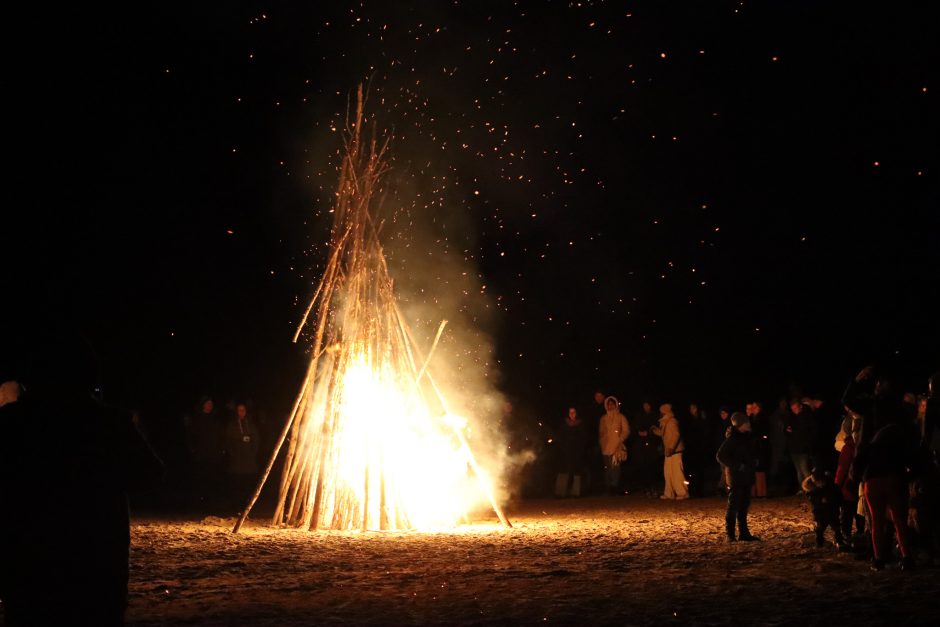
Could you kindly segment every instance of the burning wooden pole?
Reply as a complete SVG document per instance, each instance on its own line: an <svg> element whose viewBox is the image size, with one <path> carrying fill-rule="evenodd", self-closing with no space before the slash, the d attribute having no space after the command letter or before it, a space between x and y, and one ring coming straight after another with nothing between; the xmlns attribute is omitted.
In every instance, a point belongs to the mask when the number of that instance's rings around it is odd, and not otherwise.
<svg viewBox="0 0 940 627"><path fill-rule="evenodd" d="M458 478L471 466L479 489L503 524L511 526L496 500L488 476L475 458L462 429L448 413L448 403L431 374L430 363L447 323L442 322L425 359L395 300L395 292L373 216L382 193L381 182L388 169L385 155L389 139L362 141L364 95L360 85L354 114L347 122L344 159L340 171L330 243L331 252L322 279L303 316L295 342L308 322L315 322L311 359L302 385L260 481L232 531L237 533L260 495L284 443L288 441L273 523L308 529L378 529L403 528L448 518L453 522L466 518L466 507L447 498L456 490L438 488L442 494L420 492L425 485ZM429 401L443 408L443 418L430 410ZM428 397L421 379L428 381L432 394Z"/></svg>

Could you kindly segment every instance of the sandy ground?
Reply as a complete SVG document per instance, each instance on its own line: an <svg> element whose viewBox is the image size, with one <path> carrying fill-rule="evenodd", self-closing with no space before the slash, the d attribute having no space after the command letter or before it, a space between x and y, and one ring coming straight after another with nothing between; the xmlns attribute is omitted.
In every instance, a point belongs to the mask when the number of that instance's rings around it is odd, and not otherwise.
<svg viewBox="0 0 940 627"><path fill-rule="evenodd" d="M940 569L923 568L903 573L893 565L879 573L832 546L816 549L807 504L800 498L761 500L752 507L751 528L764 542L726 544L723 532L723 502L716 498L671 502L632 497L601 497L577 500L528 502L510 509L514 529L504 529L486 518L448 533L313 533L267 528L260 520L233 537L230 520L210 519L201 522L135 521L132 532L130 603L127 617L129 625L447 625L606 624L633 625L877 625L932 624L940 604Z"/></svg>

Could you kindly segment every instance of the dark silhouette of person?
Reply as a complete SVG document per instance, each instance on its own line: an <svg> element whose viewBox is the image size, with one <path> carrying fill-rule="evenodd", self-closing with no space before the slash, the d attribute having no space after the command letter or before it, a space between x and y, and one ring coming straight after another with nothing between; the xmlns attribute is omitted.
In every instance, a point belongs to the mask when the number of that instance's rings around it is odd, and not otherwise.
<svg viewBox="0 0 940 627"><path fill-rule="evenodd" d="M57 338L31 349L32 362L21 380L26 392L15 402L0 408L0 591L7 625L123 625L127 600L130 533L127 491L152 485L162 476L163 466L133 424L129 415L93 399L94 361L88 346L76 337Z"/></svg>
<svg viewBox="0 0 940 627"><path fill-rule="evenodd" d="M728 436L717 451L716 459L722 465L729 491L726 512L726 534L729 542L744 541L758 541L758 537L751 534L748 527L747 517L759 454L756 440L751 430L751 425L746 415L740 412L736 412L730 417L731 429ZM739 533L735 537L735 525L736 521Z"/></svg>

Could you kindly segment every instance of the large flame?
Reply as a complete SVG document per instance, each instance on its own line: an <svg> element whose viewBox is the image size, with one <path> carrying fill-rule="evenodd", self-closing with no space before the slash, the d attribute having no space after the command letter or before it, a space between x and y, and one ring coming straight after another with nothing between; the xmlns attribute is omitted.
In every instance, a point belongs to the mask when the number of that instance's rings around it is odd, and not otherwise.
<svg viewBox="0 0 940 627"><path fill-rule="evenodd" d="M467 450L458 434L467 421L450 414L432 415L413 379L398 371L388 360L371 354L365 348L357 347L348 355L335 357L345 362L337 365L337 384L334 388L333 406L337 408L332 425L323 423L325 398L309 407L308 434L331 433L331 441L321 473L325 482L333 486L334 494L326 494L321 521L330 521L330 526L352 526L342 524L343 518L358 519L363 529L392 529L404 527L430 529L454 525L487 499L477 477L470 472Z"/></svg>

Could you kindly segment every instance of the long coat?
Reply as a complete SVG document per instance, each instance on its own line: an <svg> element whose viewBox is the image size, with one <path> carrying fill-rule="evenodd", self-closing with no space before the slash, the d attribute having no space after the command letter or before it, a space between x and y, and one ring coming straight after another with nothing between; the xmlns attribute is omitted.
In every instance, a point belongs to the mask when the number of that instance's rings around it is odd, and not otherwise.
<svg viewBox="0 0 940 627"><path fill-rule="evenodd" d="M618 409L611 412L607 412L601 419L599 427L599 442L602 454L606 456L613 455L622 451L624 458L626 454L623 444L630 434L630 426L624 415Z"/></svg>
<svg viewBox="0 0 940 627"><path fill-rule="evenodd" d="M723 443L715 456L725 469L729 487L753 485L755 478L755 473L758 463L758 452L756 439L751 432L742 432L737 429L732 429L730 436Z"/></svg>

